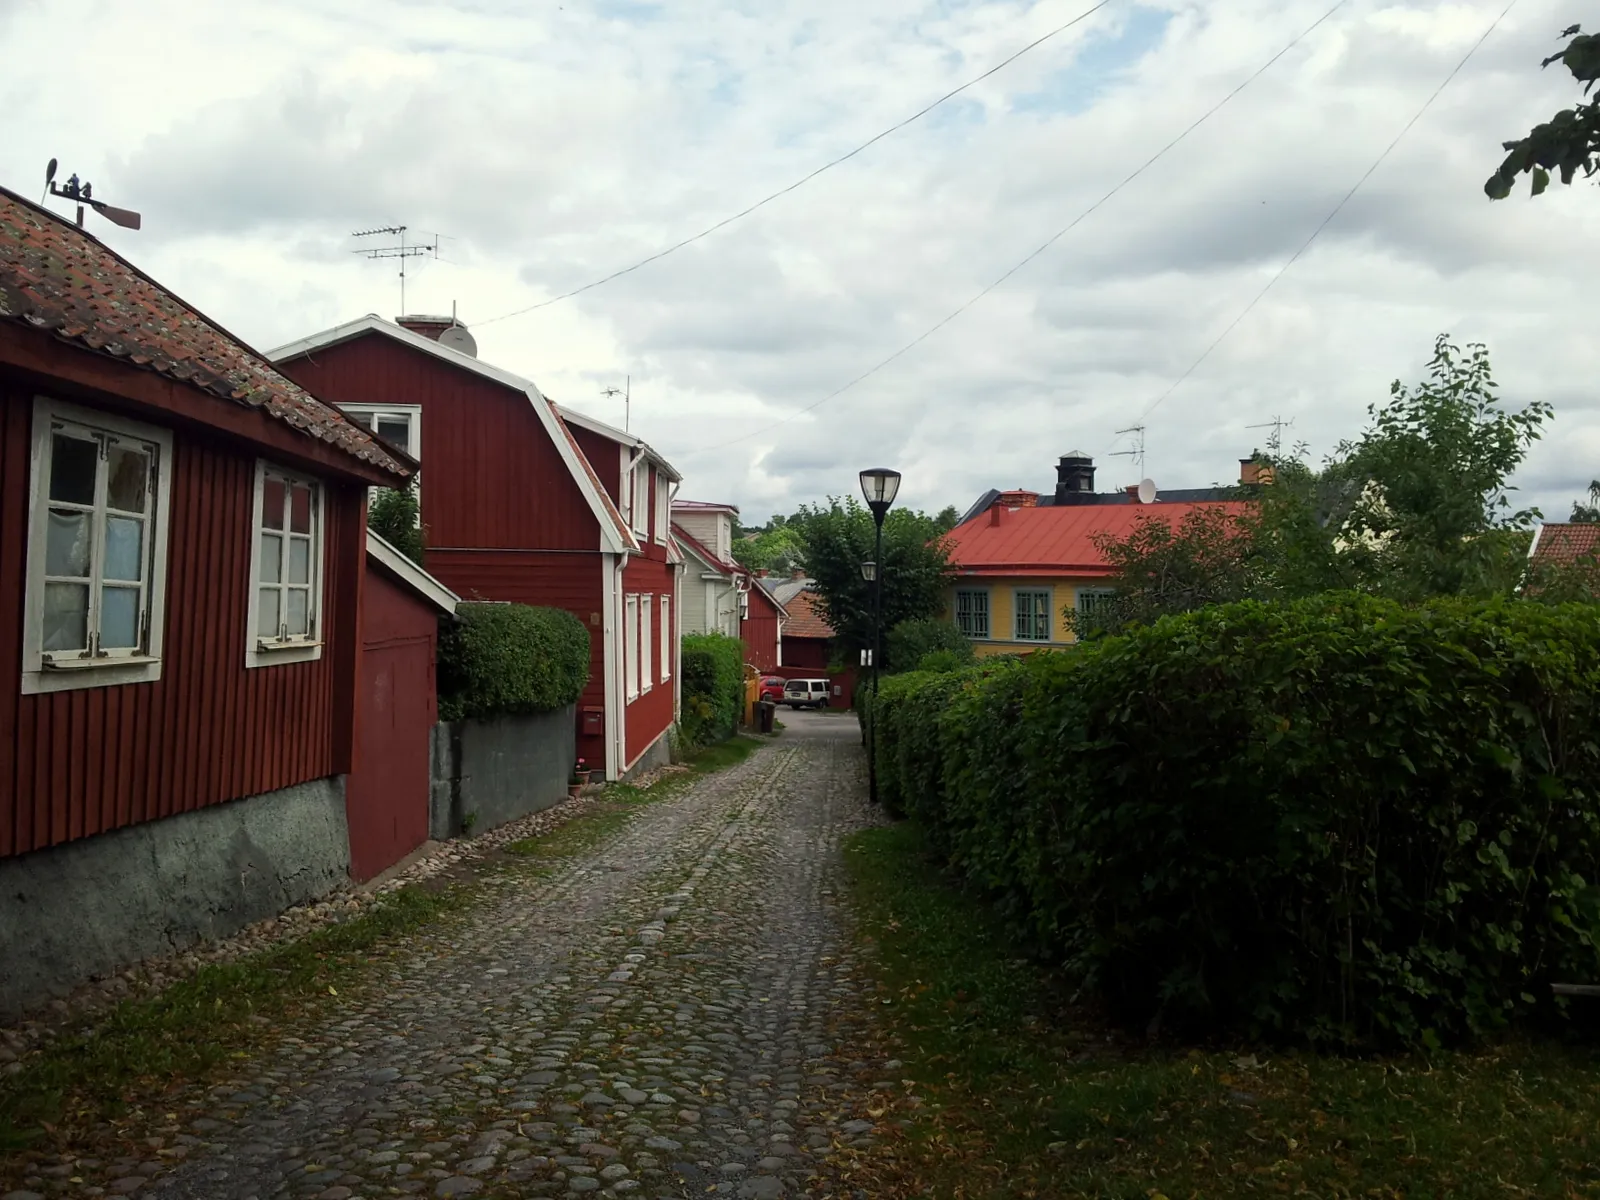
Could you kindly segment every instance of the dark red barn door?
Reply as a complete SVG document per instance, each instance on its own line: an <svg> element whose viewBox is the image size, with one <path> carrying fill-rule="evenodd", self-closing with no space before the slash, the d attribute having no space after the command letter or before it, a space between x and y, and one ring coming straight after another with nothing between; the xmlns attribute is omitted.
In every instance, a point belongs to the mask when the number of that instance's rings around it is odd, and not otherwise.
<svg viewBox="0 0 1600 1200"><path fill-rule="evenodd" d="M365 881L398 861L427 839L429 806L429 741L433 715L432 648L426 640L366 648L362 656L355 770L346 783L352 878Z"/></svg>

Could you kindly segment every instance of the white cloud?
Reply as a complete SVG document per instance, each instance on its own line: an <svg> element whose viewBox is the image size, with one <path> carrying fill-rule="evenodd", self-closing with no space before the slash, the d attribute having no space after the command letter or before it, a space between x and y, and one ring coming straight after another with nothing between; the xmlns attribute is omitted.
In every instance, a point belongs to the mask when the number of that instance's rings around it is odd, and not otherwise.
<svg viewBox="0 0 1600 1200"><path fill-rule="evenodd" d="M1160 396L1299 247L1500 11L1502 3L1351 2L1123 192L939 333L829 404L799 413L936 323L1073 218L1308 26L1332 0L1118 0L939 111L724 231L577 299L489 325L480 322L590 281L692 233L817 167L1079 12L1089 0L832 0L657 4L620 0L288 3L0 4L8 67L0 92L9 114L0 181L33 195L53 154L113 202L144 211L145 231L98 230L113 245L241 336L265 347L399 302L393 263L358 258L351 230L392 222L443 235L443 261L411 263L407 307L462 312L486 358L528 375L561 400L616 421L622 405L599 392L632 374L634 428L680 461L687 495L736 501L749 519L852 488L867 459L902 466L908 504L965 507L983 486L1049 485L1056 456L1078 446L1098 456L1107 486L1134 478L1116 435ZM1319 454L1357 431L1392 379L1417 380L1438 331L1488 342L1508 401L1553 401L1558 419L1518 479L1528 497L1554 515L1600 471L1600 405L1587 283L1600 274L1600 196L1586 186L1491 205L1480 192L1505 140L1573 100L1570 77L1537 67L1573 14L1565 0L1523 0L1369 183L1228 339L1147 420L1148 471L1166 488L1225 481L1266 431L1248 428L1282 414Z"/></svg>

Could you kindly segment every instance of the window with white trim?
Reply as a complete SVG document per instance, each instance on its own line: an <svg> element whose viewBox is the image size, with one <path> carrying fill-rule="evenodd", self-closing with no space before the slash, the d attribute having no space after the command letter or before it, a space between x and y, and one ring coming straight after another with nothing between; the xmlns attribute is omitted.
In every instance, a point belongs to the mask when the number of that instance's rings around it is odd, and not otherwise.
<svg viewBox="0 0 1600 1200"><path fill-rule="evenodd" d="M247 667L317 659L321 653L321 606L325 490L319 482L264 462L258 462L256 475Z"/></svg>
<svg viewBox="0 0 1600 1200"><path fill-rule="evenodd" d="M672 634L671 615L671 595L662 594L660 598L661 659L660 678L662 682L666 682L672 678L672 663L674 655L675 645Z"/></svg>
<svg viewBox="0 0 1600 1200"><path fill-rule="evenodd" d="M987 589L958 589L955 594L955 617L958 628L963 635L975 639L986 639L990 637L990 597Z"/></svg>
<svg viewBox="0 0 1600 1200"><path fill-rule="evenodd" d="M354 421L415 460L421 460L421 441L420 437L421 407L417 405L385 405L353 404L339 406L340 410Z"/></svg>
<svg viewBox="0 0 1600 1200"><path fill-rule="evenodd" d="M624 629L624 671L626 700L630 703L640 695L638 668L639 655L638 596L629 594L625 598Z"/></svg>
<svg viewBox="0 0 1600 1200"><path fill-rule="evenodd" d="M1051 637L1051 593L1049 589L1017 589L1014 593L1014 638L1020 641L1049 641Z"/></svg>
<svg viewBox="0 0 1600 1200"><path fill-rule="evenodd" d="M640 679L639 689L641 693L649 692L654 685L652 661L652 646L654 634L652 611L653 595L641 595L639 603Z"/></svg>
<svg viewBox="0 0 1600 1200"><path fill-rule="evenodd" d="M653 538L659 544L666 544L668 537L668 531L670 507L670 482L658 472L655 493L654 529Z"/></svg>
<svg viewBox="0 0 1600 1200"><path fill-rule="evenodd" d="M39 397L35 403L22 691L36 693L157 680L160 672L172 436L169 432Z"/></svg>
<svg viewBox="0 0 1600 1200"><path fill-rule="evenodd" d="M641 458L632 469L630 488L630 526L637 533L646 534L649 530L650 469L648 459Z"/></svg>

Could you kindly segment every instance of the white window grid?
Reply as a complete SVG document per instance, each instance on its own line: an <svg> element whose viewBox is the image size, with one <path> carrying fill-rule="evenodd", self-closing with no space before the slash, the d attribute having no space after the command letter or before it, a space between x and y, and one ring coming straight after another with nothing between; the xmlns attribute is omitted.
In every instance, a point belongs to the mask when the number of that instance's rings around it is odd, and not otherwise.
<svg viewBox="0 0 1600 1200"><path fill-rule="evenodd" d="M168 432L40 397L35 400L31 482L28 575L25 597L22 692L33 693L158 680L159 676L173 438Z"/></svg>
<svg viewBox="0 0 1600 1200"><path fill-rule="evenodd" d="M663 544L667 543L670 507L670 482L658 473L655 492L654 529L653 537L656 543Z"/></svg>
<svg viewBox="0 0 1600 1200"><path fill-rule="evenodd" d="M632 468L629 491L630 497L630 526L636 533L645 534L649 529L649 461L642 458Z"/></svg>
<svg viewBox="0 0 1600 1200"><path fill-rule="evenodd" d="M639 655L638 596L629 594L625 598L624 629L624 659L625 695L628 702L635 700L640 694L638 674Z"/></svg>
<svg viewBox="0 0 1600 1200"><path fill-rule="evenodd" d="M1014 638L1020 641L1049 641L1051 637L1052 597L1049 589L1028 588L1016 590L1014 594Z"/></svg>
<svg viewBox="0 0 1600 1200"><path fill-rule="evenodd" d="M652 645L654 634L652 611L653 596L647 594L641 596L639 602L640 679L639 689L641 694L649 692L654 684L654 672L652 664Z"/></svg>
<svg viewBox="0 0 1600 1200"><path fill-rule="evenodd" d="M422 410L420 405L349 404L339 406L341 411L359 425L387 441L420 463ZM421 479L419 471L413 479L420 504ZM369 504L381 489L374 487L369 489Z"/></svg>
<svg viewBox="0 0 1600 1200"><path fill-rule="evenodd" d="M955 594L955 614L957 627L963 635L973 639L988 639L990 635L990 598L987 589L958 589Z"/></svg>
<svg viewBox="0 0 1600 1200"><path fill-rule="evenodd" d="M322 571L325 494L320 482L261 461L257 469L254 510L250 605L248 631L247 666L259 666L320 658Z"/></svg>
<svg viewBox="0 0 1600 1200"><path fill-rule="evenodd" d="M671 679L675 644L672 634L671 615L671 596L664 594L660 596L661 663L660 668L660 679L664 683Z"/></svg>

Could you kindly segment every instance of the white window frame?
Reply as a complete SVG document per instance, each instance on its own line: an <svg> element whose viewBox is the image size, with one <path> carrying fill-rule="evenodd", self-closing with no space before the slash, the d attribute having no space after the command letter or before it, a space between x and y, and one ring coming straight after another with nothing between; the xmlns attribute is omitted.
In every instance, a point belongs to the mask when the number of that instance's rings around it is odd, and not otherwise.
<svg viewBox="0 0 1600 1200"><path fill-rule="evenodd" d="M640 646L639 693L643 694L651 691L655 683L654 676L652 644L654 635L653 609L653 594L642 594L639 598L639 638Z"/></svg>
<svg viewBox="0 0 1600 1200"><path fill-rule="evenodd" d="M391 405L355 403L338 406L341 412L351 417L371 417L375 426L379 417L404 418L408 423L408 455L417 462L421 462L421 437L422 409L421 405L399 404ZM420 469L414 477L415 488L419 506L421 498L421 474ZM381 489L375 486L368 489L369 505ZM376 434L376 428L370 428L369 432Z"/></svg>
<svg viewBox="0 0 1600 1200"><path fill-rule="evenodd" d="M174 438L170 431L36 395L32 435L21 688L23 695L158 681L161 677ZM155 448L154 486L148 499L146 544L144 550L145 583L140 619L144 629L138 647L56 658L43 650L44 591L49 508L48 479L52 456L52 432L57 423L104 437L137 440ZM104 537L97 534L91 542L90 590L92 598L99 583ZM94 509L99 521L104 521L103 471L97 471L97 494Z"/></svg>
<svg viewBox="0 0 1600 1200"><path fill-rule="evenodd" d="M992 624L992 606L989 588L956 588L953 605L955 622L959 631L971 640L991 640L993 631ZM963 625L962 600L964 596L981 597L984 628L982 633L973 632ZM977 616L975 611L968 616Z"/></svg>
<svg viewBox="0 0 1600 1200"><path fill-rule="evenodd" d="M246 635L246 668L255 668L319 660L323 655L326 524L328 491L322 481L264 460L257 460L252 505L250 572ZM308 631L305 637L262 638L257 632L260 593L261 549L265 484L268 475L312 487L313 501L309 556Z"/></svg>
<svg viewBox="0 0 1600 1200"><path fill-rule="evenodd" d="M626 702L631 703L639 697L638 666L639 657L638 638L638 595L627 594L624 601L624 615L623 660Z"/></svg>
<svg viewBox="0 0 1600 1200"><path fill-rule="evenodd" d="M660 679L664 683L672 679L672 663L674 647L671 622L671 596L663 593L660 597L661 658Z"/></svg>
<svg viewBox="0 0 1600 1200"><path fill-rule="evenodd" d="M648 533L650 528L649 515L649 480L650 465L647 457L641 456L631 469L628 482L630 527L636 533L643 535Z"/></svg>
<svg viewBox="0 0 1600 1200"><path fill-rule="evenodd" d="M666 544L668 537L668 531L670 507L670 483L662 472L657 470L655 494L655 510L653 526L653 540L659 544Z"/></svg>
<svg viewBox="0 0 1600 1200"><path fill-rule="evenodd" d="M1047 587L1018 587L1013 590L1013 639L1020 642L1047 643L1053 639L1053 591ZM1042 598L1045 634L1041 637L1022 632L1023 618L1021 601L1025 597L1032 599ZM1042 614L1030 611L1030 620L1034 620Z"/></svg>

